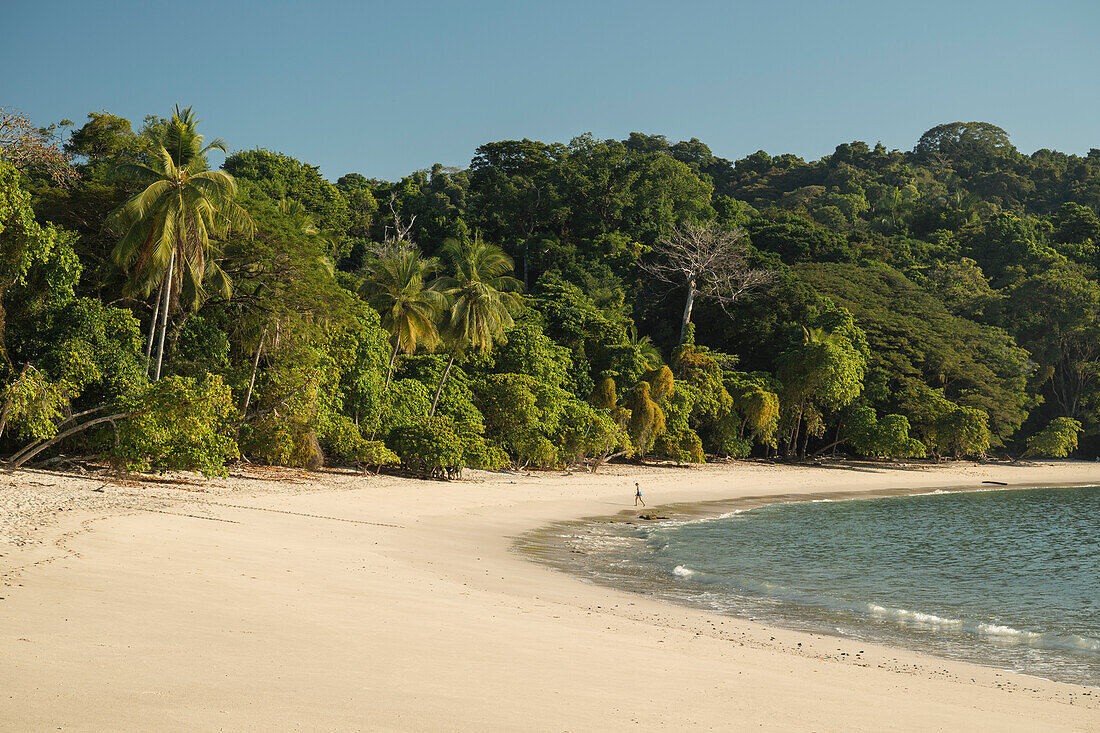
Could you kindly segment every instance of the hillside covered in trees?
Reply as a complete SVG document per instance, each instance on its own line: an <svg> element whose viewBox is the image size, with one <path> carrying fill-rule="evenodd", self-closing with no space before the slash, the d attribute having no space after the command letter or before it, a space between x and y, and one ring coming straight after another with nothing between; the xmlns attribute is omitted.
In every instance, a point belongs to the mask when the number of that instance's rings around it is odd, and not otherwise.
<svg viewBox="0 0 1100 733"><path fill-rule="evenodd" d="M191 468L215 474L235 458L294 466L399 464L422 475L452 475L463 467L560 467L616 459L799 456L823 453L898 458L999 455L1095 457L1100 449L1100 149L1083 157L1046 150L1024 155L991 123L950 123L928 130L908 152L852 141L817 161L760 151L735 162L715 156L704 143L633 133L627 140L499 141L480 146L466 170L437 166L388 182L349 172L334 182L289 155L206 139L190 109L147 119L138 127L109 113L94 113L69 133L36 127L9 110L0 121L0 452L14 466L95 454L129 470Z"/></svg>

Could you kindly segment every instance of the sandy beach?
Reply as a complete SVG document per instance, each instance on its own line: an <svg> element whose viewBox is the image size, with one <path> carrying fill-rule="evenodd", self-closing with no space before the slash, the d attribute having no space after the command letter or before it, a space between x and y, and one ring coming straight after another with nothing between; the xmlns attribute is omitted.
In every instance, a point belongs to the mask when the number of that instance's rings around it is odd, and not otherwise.
<svg viewBox="0 0 1100 733"><path fill-rule="evenodd" d="M633 510L633 481L641 481L649 506L727 498L893 489L916 491L1000 481L1016 487L1044 483L1100 483L1100 463L1066 462L1012 466L962 463L904 468L872 464L797 468L750 462L687 468L608 467L597 474L467 472L465 480L450 483L328 472L240 469L226 479L179 477L119 482L100 476L37 472L0 475L0 730L390 730L505 731L676 730L887 731L1100 731L1100 691L854 641L785 630L663 603L589 584L526 559L514 550L515 537L551 522Z"/></svg>

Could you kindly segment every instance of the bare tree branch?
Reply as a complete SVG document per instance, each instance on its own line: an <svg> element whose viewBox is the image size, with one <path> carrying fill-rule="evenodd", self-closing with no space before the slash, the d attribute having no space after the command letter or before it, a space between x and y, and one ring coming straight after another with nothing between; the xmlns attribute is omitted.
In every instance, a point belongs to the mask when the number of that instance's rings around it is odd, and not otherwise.
<svg viewBox="0 0 1100 733"><path fill-rule="evenodd" d="M77 173L68 154L60 148L60 141L56 136L56 126L52 125L45 128L35 128L27 117L17 110L0 108L0 159L6 160L19 170L25 171L38 167L45 170L59 185L67 186L77 178Z"/></svg>
<svg viewBox="0 0 1100 733"><path fill-rule="evenodd" d="M385 227L384 239L383 243L371 245L370 250L378 258L385 258L415 248L415 244L410 234L417 216L413 214L406 225L395 207L396 193L391 193L388 203L394 222L392 234L389 226Z"/></svg>
<svg viewBox="0 0 1100 733"><path fill-rule="evenodd" d="M680 340L684 339L691 316L694 300L697 296L713 300L726 310L741 297L774 281L775 272L752 269L748 263L745 231L739 229L730 231L723 229L712 221L701 224L685 223L655 247L651 259L641 265L642 269L656 279L675 287L686 287L688 292L682 321Z"/></svg>

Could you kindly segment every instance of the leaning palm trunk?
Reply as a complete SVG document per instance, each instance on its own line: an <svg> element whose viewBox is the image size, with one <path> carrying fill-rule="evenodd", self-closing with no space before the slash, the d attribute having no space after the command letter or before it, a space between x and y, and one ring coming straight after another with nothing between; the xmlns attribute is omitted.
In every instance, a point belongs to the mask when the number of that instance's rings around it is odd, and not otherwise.
<svg viewBox="0 0 1100 733"><path fill-rule="evenodd" d="M391 382L394 364L400 343L399 339L395 334L394 339L395 343L388 364L385 384L381 394L382 399L387 394ZM369 440L373 441L375 439L380 421L382 416L380 410L374 422ZM356 419L358 421L358 412Z"/></svg>
<svg viewBox="0 0 1100 733"><path fill-rule="evenodd" d="M155 301L152 316L149 327L149 331L145 351L145 373L148 378L151 363L151 359L152 347L157 328L157 323L161 307L161 302L164 296L165 283L163 280Z"/></svg>
<svg viewBox="0 0 1100 733"><path fill-rule="evenodd" d="M390 385L395 361L400 342L399 338L395 336L394 338L395 342L393 350L392 350L388 365L385 383L383 391L383 395L387 392Z"/></svg>
<svg viewBox="0 0 1100 733"><path fill-rule="evenodd" d="M452 366L455 360L455 354L452 353L441 379L434 397L429 417L430 418L434 417L438 402L444 385L449 375Z"/></svg>
<svg viewBox="0 0 1100 733"><path fill-rule="evenodd" d="M174 268L176 256L174 249L169 260L169 265L166 274L163 288L164 292L163 300L161 306L161 314L160 329L157 360L154 381L159 381L161 375L163 359L165 336L167 328L167 318L172 288L172 280L174 276Z"/></svg>
<svg viewBox="0 0 1100 733"><path fill-rule="evenodd" d="M266 332L267 328L265 327L262 332L256 350L252 367L251 376L244 400L240 411L242 418L246 416L258 369L258 364L262 351L263 341L266 336Z"/></svg>
<svg viewBox="0 0 1100 733"><path fill-rule="evenodd" d="M468 246L451 239L443 246L444 255L455 265L454 275L437 279L437 287L452 299L444 333L451 344L451 357L440 380L429 417L433 417L442 391L457 354L472 351L487 353L513 324L512 313L522 308L522 302L514 292L520 289L521 283L506 273L513 272L513 261L498 247L487 244L476 236Z"/></svg>

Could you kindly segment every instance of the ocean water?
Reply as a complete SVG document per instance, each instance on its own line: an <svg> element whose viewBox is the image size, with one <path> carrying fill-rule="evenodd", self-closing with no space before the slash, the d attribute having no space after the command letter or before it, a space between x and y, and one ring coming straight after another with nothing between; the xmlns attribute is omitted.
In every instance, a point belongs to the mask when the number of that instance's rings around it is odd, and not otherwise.
<svg viewBox="0 0 1100 733"><path fill-rule="evenodd" d="M713 610L801 629L848 636L1089 686L1100 686L1100 487L954 492L838 501L810 501L773 504L713 518L650 524L611 525L578 534L571 564L597 580Z"/></svg>

